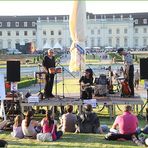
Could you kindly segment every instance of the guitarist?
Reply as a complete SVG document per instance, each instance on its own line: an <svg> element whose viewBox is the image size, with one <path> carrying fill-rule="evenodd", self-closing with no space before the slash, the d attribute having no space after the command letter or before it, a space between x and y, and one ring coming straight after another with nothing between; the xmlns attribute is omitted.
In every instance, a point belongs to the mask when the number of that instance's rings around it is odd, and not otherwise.
<svg viewBox="0 0 148 148"><path fill-rule="evenodd" d="M92 91L93 93L91 85L93 84L93 73L92 69L86 69L85 71L85 75L81 77L79 81L81 88L81 94L80 98L83 99L92 99Z"/></svg>
<svg viewBox="0 0 148 148"><path fill-rule="evenodd" d="M134 68L132 55L124 50L123 48L119 48L118 51L119 55L123 56L124 57L125 71L125 78L127 79L129 86L131 90L130 97L134 97Z"/></svg>

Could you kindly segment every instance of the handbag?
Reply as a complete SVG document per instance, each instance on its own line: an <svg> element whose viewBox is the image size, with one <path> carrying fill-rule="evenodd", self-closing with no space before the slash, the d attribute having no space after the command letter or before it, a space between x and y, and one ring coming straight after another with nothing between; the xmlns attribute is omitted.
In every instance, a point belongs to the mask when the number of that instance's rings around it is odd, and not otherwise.
<svg viewBox="0 0 148 148"><path fill-rule="evenodd" d="M37 136L37 140L40 141L45 142L49 142L53 141L52 135L54 131L55 127L55 125L53 125L52 131L48 133L38 133Z"/></svg>

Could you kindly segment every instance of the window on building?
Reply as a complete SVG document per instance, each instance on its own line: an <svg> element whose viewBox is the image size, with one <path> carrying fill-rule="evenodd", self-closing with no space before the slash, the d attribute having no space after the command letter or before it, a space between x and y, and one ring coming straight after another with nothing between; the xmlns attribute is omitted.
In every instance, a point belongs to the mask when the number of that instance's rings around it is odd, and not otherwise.
<svg viewBox="0 0 148 148"><path fill-rule="evenodd" d="M28 31L24 31L24 36L27 36L28 35Z"/></svg>
<svg viewBox="0 0 148 148"><path fill-rule="evenodd" d="M135 24L138 24L138 19L135 19Z"/></svg>
<svg viewBox="0 0 148 148"><path fill-rule="evenodd" d="M147 45L147 38L143 38L143 46L146 47Z"/></svg>
<svg viewBox="0 0 148 148"><path fill-rule="evenodd" d="M116 34L120 34L120 31L117 27L116 32Z"/></svg>
<svg viewBox="0 0 148 148"><path fill-rule="evenodd" d="M137 37L136 39L135 37L134 42L135 47L138 47L139 43L138 44L139 41Z"/></svg>
<svg viewBox="0 0 148 148"><path fill-rule="evenodd" d="M109 29L108 32L108 34L112 34L112 29Z"/></svg>
<svg viewBox="0 0 148 148"><path fill-rule="evenodd" d="M100 29L98 29L97 34L100 34Z"/></svg>
<svg viewBox="0 0 148 148"><path fill-rule="evenodd" d="M72 39L70 37L69 41L69 45L70 47L72 43Z"/></svg>
<svg viewBox="0 0 148 148"><path fill-rule="evenodd" d="M120 38L117 37L116 40L116 46L119 47L120 45Z"/></svg>
<svg viewBox="0 0 148 148"><path fill-rule="evenodd" d="M11 32L9 31L7 31L7 36L11 36Z"/></svg>
<svg viewBox="0 0 148 148"><path fill-rule="evenodd" d="M147 19L143 19L143 24L147 24Z"/></svg>
<svg viewBox="0 0 148 148"><path fill-rule="evenodd" d="M25 44L29 42L28 38L27 40L26 38L24 41Z"/></svg>
<svg viewBox="0 0 148 148"><path fill-rule="evenodd" d="M11 48L11 40L9 40L7 41L8 47L9 48Z"/></svg>
<svg viewBox="0 0 148 148"><path fill-rule="evenodd" d="M19 22L15 22L15 26L18 27L19 27Z"/></svg>
<svg viewBox="0 0 148 148"><path fill-rule="evenodd" d="M94 47L94 38L91 38L91 47Z"/></svg>
<svg viewBox="0 0 148 148"><path fill-rule="evenodd" d="M11 27L11 22L7 22L7 27Z"/></svg>
<svg viewBox="0 0 148 148"><path fill-rule="evenodd" d="M24 22L24 27L27 27L27 22Z"/></svg>
<svg viewBox="0 0 148 148"><path fill-rule="evenodd" d="M43 35L46 35L46 30L43 30Z"/></svg>
<svg viewBox="0 0 148 148"><path fill-rule="evenodd" d="M2 31L0 31L0 36L2 36Z"/></svg>
<svg viewBox="0 0 148 148"><path fill-rule="evenodd" d="M43 45L45 45L47 41L47 39L45 37L43 40Z"/></svg>
<svg viewBox="0 0 148 148"><path fill-rule="evenodd" d="M138 33L138 28L135 28L135 33Z"/></svg>
<svg viewBox="0 0 148 148"><path fill-rule="evenodd" d="M97 38L97 45L99 48L100 44L100 38Z"/></svg>
<svg viewBox="0 0 148 148"><path fill-rule="evenodd" d="M36 35L36 31L33 31L32 34L34 37Z"/></svg>
<svg viewBox="0 0 148 148"><path fill-rule="evenodd" d="M19 36L19 31L16 31L16 36Z"/></svg>
<svg viewBox="0 0 148 148"><path fill-rule="evenodd" d="M147 33L147 28L143 28L143 33Z"/></svg>
<svg viewBox="0 0 148 148"><path fill-rule="evenodd" d="M128 41L126 36L124 39L124 47L128 47Z"/></svg>
<svg viewBox="0 0 148 148"><path fill-rule="evenodd" d="M18 38L16 41L16 44L20 43L20 40Z"/></svg>
<svg viewBox="0 0 148 148"><path fill-rule="evenodd" d="M58 35L61 35L62 33L60 29L58 32Z"/></svg>
<svg viewBox="0 0 148 148"><path fill-rule="evenodd" d="M0 49L3 49L3 40L0 40Z"/></svg>
<svg viewBox="0 0 148 148"><path fill-rule="evenodd" d="M127 28L124 28L124 34L127 34L128 31Z"/></svg>
<svg viewBox="0 0 148 148"><path fill-rule="evenodd" d="M108 41L109 46L112 46L112 38L109 38Z"/></svg>
<svg viewBox="0 0 148 148"><path fill-rule="evenodd" d="M62 44L62 39L60 38L59 37L58 42L61 46Z"/></svg>
<svg viewBox="0 0 148 148"><path fill-rule="evenodd" d="M89 46L88 45L87 39L85 42L85 47Z"/></svg>
<svg viewBox="0 0 148 148"><path fill-rule="evenodd" d="M91 35L94 35L94 30L92 28L91 33Z"/></svg>
<svg viewBox="0 0 148 148"><path fill-rule="evenodd" d="M2 27L2 22L0 22L0 27Z"/></svg>
<svg viewBox="0 0 148 148"><path fill-rule="evenodd" d="M53 48L54 44L54 39L51 39L51 45Z"/></svg>
<svg viewBox="0 0 148 148"><path fill-rule="evenodd" d="M36 23L34 22L32 22L32 27L35 27Z"/></svg>
<svg viewBox="0 0 148 148"><path fill-rule="evenodd" d="M54 31L51 31L50 34L53 35L54 35Z"/></svg>

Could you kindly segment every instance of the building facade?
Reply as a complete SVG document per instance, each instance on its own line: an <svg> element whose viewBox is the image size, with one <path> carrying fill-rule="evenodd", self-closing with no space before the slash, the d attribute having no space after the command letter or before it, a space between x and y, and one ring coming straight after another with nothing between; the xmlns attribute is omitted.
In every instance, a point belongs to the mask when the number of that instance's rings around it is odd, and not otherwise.
<svg viewBox="0 0 148 148"><path fill-rule="evenodd" d="M49 43L52 48L57 42L64 47L70 47L72 41L71 40L69 29L69 15L55 15L53 16L0 16L0 49L11 48L16 48L16 43L22 45L26 43L30 42L34 43L37 49L42 49L45 44ZM127 48L143 48L148 46L148 12L143 13L130 13L118 14L96 14L88 13L86 14L87 20L87 34L85 44L86 47L103 47L110 46L114 48L122 47Z"/></svg>

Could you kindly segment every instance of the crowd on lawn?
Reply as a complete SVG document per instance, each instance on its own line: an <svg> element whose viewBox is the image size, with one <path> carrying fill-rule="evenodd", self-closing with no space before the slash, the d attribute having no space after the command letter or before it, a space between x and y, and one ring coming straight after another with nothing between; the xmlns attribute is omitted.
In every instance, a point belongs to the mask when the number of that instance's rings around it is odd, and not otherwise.
<svg viewBox="0 0 148 148"><path fill-rule="evenodd" d="M100 125L99 117L97 115L93 110L92 106L90 104L84 105L82 113L78 114L79 115L73 114L73 106L68 104L65 108L66 113L63 114L60 119L60 125L59 123L58 125L56 120L54 120L53 115L51 110L47 110L46 113L45 117L39 122L33 119L34 113L33 115L33 111L28 111L25 117L22 121L21 115L17 115L14 121L13 130L11 133L11 136L17 138L21 138L38 139L38 134L40 135L44 134L51 133L52 141L54 141L60 139L65 132L80 133L86 133L105 134L105 139L108 140L132 140L137 143L136 144L140 145L144 145L146 140L148 137L148 125L147 125L142 129L141 130L138 126L138 119L132 112L132 108L130 105L126 105L124 111L122 115L117 116L111 128L110 129L105 125ZM4 127L5 123L1 123L1 128ZM148 108L147 111L148 113Z"/></svg>

